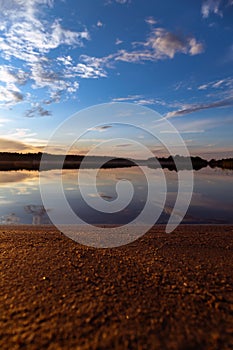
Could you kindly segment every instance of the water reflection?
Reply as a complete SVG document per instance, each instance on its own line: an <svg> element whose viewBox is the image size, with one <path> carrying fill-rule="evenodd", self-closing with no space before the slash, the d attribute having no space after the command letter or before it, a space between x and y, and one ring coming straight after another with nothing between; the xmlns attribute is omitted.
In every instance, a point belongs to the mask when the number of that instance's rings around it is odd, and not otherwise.
<svg viewBox="0 0 233 350"><path fill-rule="evenodd" d="M68 201L73 210L84 220L93 224L126 224L135 218L141 211L145 204L147 197L147 188L146 181L140 168L134 167L130 168L110 169L101 169L98 174L97 185L98 191L100 195L105 201L110 202L117 198L116 185L119 180L129 181L133 184L134 190L133 198L129 205L119 213L111 214L105 214L97 212L94 208L89 208L82 198L77 180L79 171L85 172L88 187L88 177L91 176L91 169L81 170L63 170L63 175L64 191ZM194 178L194 192L190 207L182 223L229 224L233 224L233 172L229 170L213 169L208 167L199 171L195 171ZM41 199L39 188L39 175L37 171L24 171L0 172L0 224L49 224L50 222L45 210L53 210L53 208L44 208ZM166 176L167 186L167 193L165 206L158 222L166 224L173 209L177 194L178 184L177 177L177 173L165 169L164 172ZM58 170L52 170L45 173L47 183L51 193L56 197L56 189L53 183L54 176L60 176ZM150 169L154 179L155 186L160 182L158 169ZM158 188L154 202L155 210L159 205L160 199L163 194ZM96 200L96 194L90 191L88 195L90 199L94 204ZM58 215L62 223L66 224L66 219L60 211ZM129 195L125 192L125 196Z"/></svg>

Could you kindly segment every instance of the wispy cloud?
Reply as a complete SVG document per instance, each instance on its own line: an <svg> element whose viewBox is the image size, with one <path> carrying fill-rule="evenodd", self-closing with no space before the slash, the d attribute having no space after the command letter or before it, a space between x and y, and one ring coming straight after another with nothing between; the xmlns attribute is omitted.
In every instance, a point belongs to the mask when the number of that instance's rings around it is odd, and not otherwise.
<svg viewBox="0 0 233 350"><path fill-rule="evenodd" d="M221 100L207 103L193 104L189 104L185 105L180 109L170 112L165 115L165 118L179 117L185 115L204 110L223 107L228 107L233 105L233 97L230 98Z"/></svg>
<svg viewBox="0 0 233 350"><path fill-rule="evenodd" d="M89 129L89 131L96 131L103 132L113 127L111 126L113 125L104 125L102 126L97 126Z"/></svg>
<svg viewBox="0 0 233 350"><path fill-rule="evenodd" d="M227 89L231 91L233 90L233 78L231 77L226 77L228 78L224 78L213 81L207 83L201 84L199 87L198 85L198 90L216 89Z"/></svg>
<svg viewBox="0 0 233 350"><path fill-rule="evenodd" d="M207 18L213 13L221 17L223 16L223 10L228 7L233 5L233 1L231 0L226 1L222 0L203 0L201 11L203 18Z"/></svg>
<svg viewBox="0 0 233 350"><path fill-rule="evenodd" d="M222 124L226 125L227 124L232 125L233 121L233 117L228 117L230 118L220 119L206 118L202 119L192 120L187 119L180 121L176 121L175 126L178 132L183 134L202 133L203 133L211 129L221 126ZM168 134L173 133L177 133L176 131L168 130L167 131L166 129L161 131L161 133Z"/></svg>
<svg viewBox="0 0 233 350"><path fill-rule="evenodd" d="M114 0L118 3L123 4L129 3L132 1L130 0Z"/></svg>
<svg viewBox="0 0 233 350"><path fill-rule="evenodd" d="M107 73L106 72L101 66L102 65L97 66L95 62L90 62L86 64L84 63L79 63L75 66L69 67L65 73L68 78L68 76L73 77L80 77L84 79L87 79L94 78L94 79L102 77L107 77Z"/></svg>
<svg viewBox="0 0 233 350"><path fill-rule="evenodd" d="M220 6L221 0L205 0L203 2L201 10L203 18L207 18L212 12L217 15L222 16L222 12L220 10Z"/></svg>
<svg viewBox="0 0 233 350"><path fill-rule="evenodd" d="M12 145L12 150L14 150L14 142L19 145L16 147L15 151L20 150L25 150L27 149L33 151L31 150L35 150L38 146L40 151L47 143L47 140L41 139L37 137L37 133L25 128L17 128L14 130L12 130L4 135L5 136L1 136L0 142L1 141L0 145L4 143L6 146Z"/></svg>
<svg viewBox="0 0 233 350"><path fill-rule="evenodd" d="M132 101L134 102L138 100L139 99L143 98L143 96L141 95L129 95L131 96L122 97L114 98L113 97L112 102L123 102Z"/></svg>
<svg viewBox="0 0 233 350"><path fill-rule="evenodd" d="M10 152L28 152L39 151L39 149L36 149L36 148L21 141L11 140L0 138L0 148L5 151Z"/></svg>
<svg viewBox="0 0 233 350"><path fill-rule="evenodd" d="M123 41L117 38L115 42L116 45L119 45L123 43Z"/></svg>
<svg viewBox="0 0 233 350"><path fill-rule="evenodd" d="M145 20L146 23L150 25L154 25L158 22L153 18L155 17L149 16L151 17L147 17Z"/></svg>
<svg viewBox="0 0 233 350"><path fill-rule="evenodd" d="M112 102L131 102L142 105L159 105L166 106L167 104L164 100L157 98L148 98L142 95L130 95L130 96L114 98L113 97Z"/></svg>
<svg viewBox="0 0 233 350"><path fill-rule="evenodd" d="M84 59L85 63L95 65L95 68L99 68L104 69L104 67L113 67L115 62L122 61L129 63L142 63L146 61L150 61L155 62L159 60L169 59L173 59L176 54L183 54L192 56L200 54L204 51L204 44L198 41L195 37L189 36L187 37L172 33L163 28L153 28L144 42L136 42L132 43L132 50L127 50L123 49L116 52L107 56L100 58L85 56L81 56L81 59Z"/></svg>
<svg viewBox="0 0 233 350"><path fill-rule="evenodd" d="M131 3L131 0L107 0L106 3L107 4L111 4L115 2L115 3L124 4Z"/></svg>
<svg viewBox="0 0 233 350"><path fill-rule="evenodd" d="M1 127L10 121L10 119L6 118L4 118L0 117L0 125Z"/></svg>

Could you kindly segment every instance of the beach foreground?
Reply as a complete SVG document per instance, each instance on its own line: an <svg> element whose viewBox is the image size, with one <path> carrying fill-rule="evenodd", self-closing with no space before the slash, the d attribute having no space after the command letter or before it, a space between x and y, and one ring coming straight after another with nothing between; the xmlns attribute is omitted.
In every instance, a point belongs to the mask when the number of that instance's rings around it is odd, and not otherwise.
<svg viewBox="0 0 233 350"><path fill-rule="evenodd" d="M180 226L173 234L164 234L164 226L157 226L141 239L129 245L113 249L99 249L84 247L62 235L52 226L37 227L27 226L10 227L0 226L0 348L9 350L20 349L78 350L113 349L177 349L182 350L233 349L233 283L232 272L233 250L233 226L187 226Z"/></svg>

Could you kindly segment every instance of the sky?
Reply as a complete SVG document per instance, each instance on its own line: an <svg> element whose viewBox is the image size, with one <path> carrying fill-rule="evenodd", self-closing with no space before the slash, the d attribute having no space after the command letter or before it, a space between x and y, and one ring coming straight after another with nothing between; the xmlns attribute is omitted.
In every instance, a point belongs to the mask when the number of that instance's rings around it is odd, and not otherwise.
<svg viewBox="0 0 233 350"><path fill-rule="evenodd" d="M233 0L182 0L176 1L162 0L0 0L0 151L21 152L42 151L54 129L68 117L81 110L98 104L116 102L125 102L147 107L159 113L176 127L185 141L192 155L199 155L208 158L219 158L233 156L233 28ZM90 136L94 139L104 135L103 130L97 130ZM80 120L80 126L85 121ZM84 148L79 153L86 152Z"/></svg>

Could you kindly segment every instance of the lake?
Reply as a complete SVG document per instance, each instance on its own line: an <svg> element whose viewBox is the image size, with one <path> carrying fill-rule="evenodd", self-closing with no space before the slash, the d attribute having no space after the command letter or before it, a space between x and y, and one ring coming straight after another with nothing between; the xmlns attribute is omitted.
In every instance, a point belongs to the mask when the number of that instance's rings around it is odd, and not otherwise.
<svg viewBox="0 0 233 350"><path fill-rule="evenodd" d="M109 203L117 198L116 185L119 180L129 181L133 184L134 192L131 202L118 213L103 213L89 207L82 198L78 182L78 172L82 171L87 178L91 175L94 170L89 169L85 170L63 170L63 184L64 192L69 203L74 212L78 214L81 218L91 224L125 224L134 219L141 211L147 199L147 186L145 178L139 168L135 167L130 168L106 169L101 169L98 174L97 183L98 192L103 199ZM182 222L183 223L202 224L233 224L233 170L212 169L208 167L194 172L194 188L192 200L187 213ZM49 224L50 221L43 209L38 207L42 205L39 184L39 173L35 171L0 171L0 222L3 224L9 223L36 224ZM166 224L168 220L175 202L177 193L177 172L164 169L163 171L166 177L167 189L166 202L162 212L157 223ZM59 175L58 170L51 170L43 173L43 175L52 195L56 196L56 187L54 184L54 178ZM159 169L150 169L155 185L159 180ZM89 200L95 202L96 198L96 193L88 192L89 187L87 181L87 193ZM66 218L60 213L60 223L65 223ZM125 201L130 194L125 191ZM51 211L54 208L45 208Z"/></svg>

